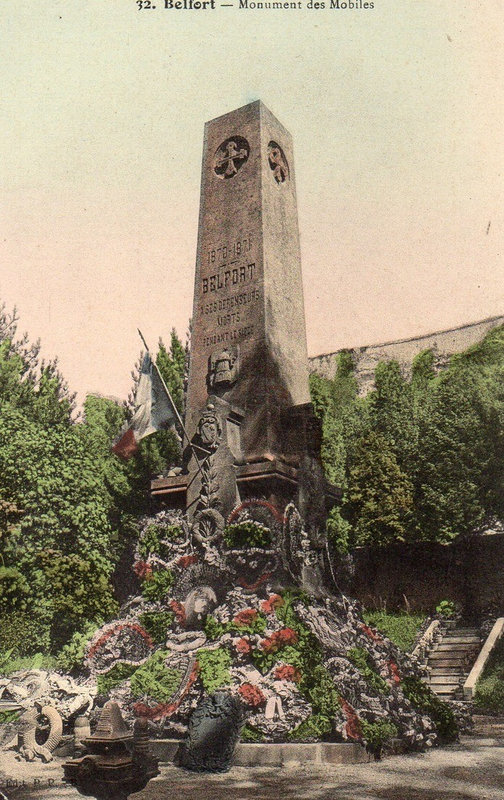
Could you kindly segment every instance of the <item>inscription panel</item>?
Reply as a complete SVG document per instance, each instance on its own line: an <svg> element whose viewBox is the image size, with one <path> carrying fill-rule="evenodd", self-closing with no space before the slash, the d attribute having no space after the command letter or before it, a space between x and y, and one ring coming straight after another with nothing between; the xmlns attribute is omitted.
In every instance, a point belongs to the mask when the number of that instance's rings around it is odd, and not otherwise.
<svg viewBox="0 0 504 800"><path fill-rule="evenodd" d="M262 297L261 283L254 255L254 239L250 233L215 244L211 243L205 248L200 270L198 309L198 318L195 330L200 346L207 349L219 344L238 343L252 338L257 327L258 311Z"/></svg>

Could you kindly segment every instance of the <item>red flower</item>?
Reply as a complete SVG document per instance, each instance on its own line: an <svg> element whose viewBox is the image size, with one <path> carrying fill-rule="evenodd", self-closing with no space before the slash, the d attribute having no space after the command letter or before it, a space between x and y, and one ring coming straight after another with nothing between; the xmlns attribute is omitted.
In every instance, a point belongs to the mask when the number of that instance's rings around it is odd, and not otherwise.
<svg viewBox="0 0 504 800"><path fill-rule="evenodd" d="M277 594L272 594L268 599L262 602L261 607L263 611L267 614L274 613L275 609L282 606L284 602L282 597Z"/></svg>
<svg viewBox="0 0 504 800"><path fill-rule="evenodd" d="M396 684L400 684L401 680L397 664L392 660L387 663L390 676L391 682Z"/></svg>
<svg viewBox="0 0 504 800"><path fill-rule="evenodd" d="M186 615L184 606L176 600L172 600L169 605L169 606L174 613L178 623L184 625L186 621Z"/></svg>
<svg viewBox="0 0 504 800"><path fill-rule="evenodd" d="M139 561L134 564L133 569L136 574L140 580L149 580L152 575L152 566L144 561Z"/></svg>
<svg viewBox="0 0 504 800"><path fill-rule="evenodd" d="M252 651L252 647L248 640L244 638L240 638L235 644L236 650L240 653L244 654L248 654Z"/></svg>
<svg viewBox="0 0 504 800"><path fill-rule="evenodd" d="M266 698L258 687L248 683L244 683L238 688L238 692L244 701L249 705L255 708L265 703L266 702Z"/></svg>
<svg viewBox="0 0 504 800"><path fill-rule="evenodd" d="M254 609L246 609L241 611L234 617L233 622L236 625L241 626L245 626L253 624L257 617L258 612Z"/></svg>
<svg viewBox="0 0 504 800"><path fill-rule="evenodd" d="M194 555L185 555L187 556L182 556L177 560L176 564L182 568L186 568L191 565L198 562L198 556Z"/></svg>
<svg viewBox="0 0 504 800"><path fill-rule="evenodd" d="M347 735L349 738L358 740L362 738L362 730L360 721L353 707L346 701L340 697L339 700L344 715L346 720L345 730Z"/></svg>
<svg viewBox="0 0 504 800"><path fill-rule="evenodd" d="M378 643L383 642L383 639L378 635L376 631L375 631L365 624L359 624L361 629L369 639Z"/></svg>
<svg viewBox="0 0 504 800"><path fill-rule="evenodd" d="M274 674L276 679L279 680L291 681L297 683L301 680L301 674L298 669L291 665L285 664L277 667Z"/></svg>
<svg viewBox="0 0 504 800"><path fill-rule="evenodd" d="M298 638L296 632L290 628L284 628L275 632L271 636L263 640L260 644L265 653L273 653L286 645L295 644Z"/></svg>

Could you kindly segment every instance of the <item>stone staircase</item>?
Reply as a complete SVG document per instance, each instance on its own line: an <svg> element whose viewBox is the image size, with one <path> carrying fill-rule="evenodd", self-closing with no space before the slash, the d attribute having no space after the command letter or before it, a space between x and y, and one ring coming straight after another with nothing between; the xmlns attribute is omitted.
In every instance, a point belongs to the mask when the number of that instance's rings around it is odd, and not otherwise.
<svg viewBox="0 0 504 800"><path fill-rule="evenodd" d="M463 699L462 687L477 657L481 647L481 643L478 629L470 627L457 627L448 630L441 640L429 653L427 664L429 671L428 683L433 692L442 699Z"/></svg>

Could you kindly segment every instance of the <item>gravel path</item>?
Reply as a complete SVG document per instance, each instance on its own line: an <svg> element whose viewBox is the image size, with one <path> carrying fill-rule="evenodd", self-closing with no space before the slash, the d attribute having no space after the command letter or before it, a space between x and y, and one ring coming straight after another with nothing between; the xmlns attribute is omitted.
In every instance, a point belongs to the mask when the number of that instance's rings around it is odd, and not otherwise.
<svg viewBox="0 0 504 800"><path fill-rule="evenodd" d="M325 768L305 767L277 769L265 768L234 768L225 775L194 774L169 766L162 766L160 776L152 781L143 792L133 795L134 800L207 800L309 800L504 800L504 744L503 740L464 737L460 744L420 754L392 757L376 763ZM20 765L10 761L0 765L0 773L25 779L25 785L8 785L5 779L0 779L0 787L9 800L75 800L79 796L75 789L61 782L61 760L47 765Z"/></svg>

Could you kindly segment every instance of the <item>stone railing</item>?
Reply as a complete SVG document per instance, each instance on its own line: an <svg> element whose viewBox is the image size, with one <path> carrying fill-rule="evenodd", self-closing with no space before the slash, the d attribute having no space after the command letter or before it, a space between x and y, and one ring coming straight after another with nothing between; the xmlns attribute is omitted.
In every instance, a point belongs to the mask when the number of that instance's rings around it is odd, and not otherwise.
<svg viewBox="0 0 504 800"><path fill-rule="evenodd" d="M417 659L420 664L426 662L427 655L434 644L439 639L442 634L443 628L439 619L433 619L418 641L414 649L412 650L411 655Z"/></svg>
<svg viewBox="0 0 504 800"><path fill-rule="evenodd" d="M504 617L500 617L496 621L479 654L474 665L469 674L464 684L463 689L464 699L469 700L473 698L477 681L481 675L491 653L493 649L501 637L504 631Z"/></svg>

